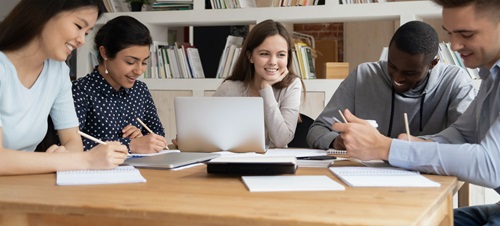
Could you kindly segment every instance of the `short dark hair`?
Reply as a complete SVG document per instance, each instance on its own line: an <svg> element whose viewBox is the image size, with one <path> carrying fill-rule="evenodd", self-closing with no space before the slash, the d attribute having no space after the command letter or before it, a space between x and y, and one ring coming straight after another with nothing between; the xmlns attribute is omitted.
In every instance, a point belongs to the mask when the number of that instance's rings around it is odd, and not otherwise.
<svg viewBox="0 0 500 226"><path fill-rule="evenodd" d="M275 35L279 35L285 39L287 43L287 48L288 54L287 65L289 73L282 81L273 85L273 87L280 88L288 87L297 77L293 70L292 61L292 41L288 31L286 29L280 22L269 19L256 24L245 39L243 43L240 55L238 58L231 75L226 80L232 80L243 81L246 85L250 84L253 79L255 73L255 69L250 61L248 56L251 55L253 50L262 44L267 37Z"/></svg>
<svg viewBox="0 0 500 226"><path fill-rule="evenodd" d="M393 43L398 49L411 55L424 54L426 62L429 63L436 57L438 51L439 41L437 33L430 25L420 21L410 21L400 26L394 34L390 42L390 47Z"/></svg>
<svg viewBox="0 0 500 226"><path fill-rule="evenodd" d="M0 24L0 50L4 51L9 50L17 50L25 45L36 37L40 35L46 23L54 16L64 11L72 11L79 8L90 7L96 7L98 10L98 18L103 13L105 9L101 0L21 0Z"/></svg>
<svg viewBox="0 0 500 226"><path fill-rule="evenodd" d="M499 14L500 6L500 0L431 0L444 8L448 8L463 7L471 5L474 5L476 12L478 12L477 15L485 15L489 17L495 18L497 22L500 21L500 12Z"/></svg>
<svg viewBox="0 0 500 226"><path fill-rule="evenodd" d="M152 40L149 29L146 26L136 19L130 16L119 16L107 22L104 26L100 28L95 37L94 42L96 51L101 46L105 47L107 57L111 58L115 58L117 53L126 48L133 46L148 46L152 44ZM98 54L98 60L100 64L103 60L102 55Z"/></svg>

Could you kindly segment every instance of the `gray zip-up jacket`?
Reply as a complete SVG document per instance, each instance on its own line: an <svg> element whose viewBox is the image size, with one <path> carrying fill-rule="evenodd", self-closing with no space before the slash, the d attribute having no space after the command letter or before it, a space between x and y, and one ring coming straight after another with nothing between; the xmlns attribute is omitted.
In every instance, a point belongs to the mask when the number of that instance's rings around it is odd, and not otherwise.
<svg viewBox="0 0 500 226"><path fill-rule="evenodd" d="M338 110L348 109L359 118L377 120L379 133L395 138L400 134L405 132L404 113L408 114L410 133L415 136L436 134L451 124L465 111L476 95L471 78L465 70L457 66L440 63L434 66L427 78L421 85L402 94L398 94L393 91L391 80L387 68L387 61L361 63L340 85L325 108L312 125L307 136L307 143L311 148L328 149L339 134L331 130L331 125L325 118L335 117L341 119Z"/></svg>

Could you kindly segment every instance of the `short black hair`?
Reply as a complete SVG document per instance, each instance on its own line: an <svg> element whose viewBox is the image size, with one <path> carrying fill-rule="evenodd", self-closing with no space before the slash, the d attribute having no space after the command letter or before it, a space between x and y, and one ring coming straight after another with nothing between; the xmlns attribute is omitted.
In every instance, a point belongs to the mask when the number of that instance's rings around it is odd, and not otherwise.
<svg viewBox="0 0 500 226"><path fill-rule="evenodd" d="M100 46L105 47L107 57L112 59L116 57L117 53L126 48L133 46L148 46L152 44L152 38L149 30L146 26L136 19L130 16L119 16L109 21L102 27L99 30L95 36L94 40L95 48L98 52ZM103 60L102 55L98 54L98 60L100 64Z"/></svg>
<svg viewBox="0 0 500 226"><path fill-rule="evenodd" d="M436 56L438 51L439 41L437 33L429 24L419 21L410 21L400 26L394 34L390 42L390 46L394 43L397 48L402 51L412 55L423 54L425 55L426 62L430 63Z"/></svg>
<svg viewBox="0 0 500 226"><path fill-rule="evenodd" d="M471 5L474 5L475 9L477 15L485 16L489 18L493 18L496 22L500 22L500 13L498 12L500 9L500 0L431 0L444 8L452 8L463 7Z"/></svg>

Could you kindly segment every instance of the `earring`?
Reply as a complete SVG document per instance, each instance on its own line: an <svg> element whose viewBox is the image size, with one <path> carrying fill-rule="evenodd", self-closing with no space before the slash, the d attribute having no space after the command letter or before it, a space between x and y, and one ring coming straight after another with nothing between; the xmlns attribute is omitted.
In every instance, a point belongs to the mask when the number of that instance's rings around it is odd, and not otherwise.
<svg viewBox="0 0 500 226"><path fill-rule="evenodd" d="M103 59L105 60L104 64L105 70L105 74L108 74L107 65L106 61L107 63L107 58Z"/></svg>

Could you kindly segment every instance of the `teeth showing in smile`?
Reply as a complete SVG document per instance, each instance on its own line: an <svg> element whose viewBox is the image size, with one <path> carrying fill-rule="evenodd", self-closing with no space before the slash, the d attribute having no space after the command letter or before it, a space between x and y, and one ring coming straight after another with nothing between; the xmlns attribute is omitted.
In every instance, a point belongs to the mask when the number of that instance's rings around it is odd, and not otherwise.
<svg viewBox="0 0 500 226"><path fill-rule="evenodd" d="M128 79L132 80L136 80L137 78L126 76Z"/></svg>
<svg viewBox="0 0 500 226"><path fill-rule="evenodd" d="M405 86L404 85L404 84L396 82L397 81L394 81L394 85L395 85L399 87Z"/></svg>
<svg viewBox="0 0 500 226"><path fill-rule="evenodd" d="M265 70L269 72L277 72L278 70L278 68L266 68Z"/></svg>
<svg viewBox="0 0 500 226"><path fill-rule="evenodd" d="M67 44L66 43L67 48L71 51L72 51L76 48L72 46L73 45Z"/></svg>

